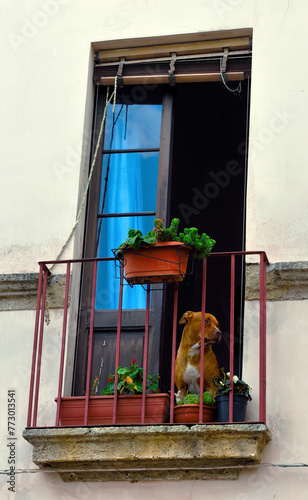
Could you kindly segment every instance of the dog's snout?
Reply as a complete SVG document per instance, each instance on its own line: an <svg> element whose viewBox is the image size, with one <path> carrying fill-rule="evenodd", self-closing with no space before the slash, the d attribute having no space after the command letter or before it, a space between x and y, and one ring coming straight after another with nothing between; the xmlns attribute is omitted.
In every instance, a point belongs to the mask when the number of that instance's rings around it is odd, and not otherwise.
<svg viewBox="0 0 308 500"><path fill-rule="evenodd" d="M217 335L220 335L221 337L222 333L221 330L218 328L216 328L214 333Z"/></svg>

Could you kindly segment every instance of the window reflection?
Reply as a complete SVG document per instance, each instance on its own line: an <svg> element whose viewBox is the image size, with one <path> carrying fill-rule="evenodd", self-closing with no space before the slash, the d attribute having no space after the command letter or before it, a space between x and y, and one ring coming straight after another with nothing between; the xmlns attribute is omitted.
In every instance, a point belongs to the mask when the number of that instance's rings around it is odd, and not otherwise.
<svg viewBox="0 0 308 500"><path fill-rule="evenodd" d="M112 106L108 106L105 131L99 209L99 214L104 214L108 217L98 219L96 254L99 257L113 256L111 249L117 248L126 239L129 228L140 229L144 234L153 229L153 216L112 217L112 214L130 213L156 211L156 204L159 151L137 151L144 149L155 149L159 148L162 106L157 104L126 105L117 104L113 113ZM110 263L99 263L98 269L96 309L116 309L118 305L118 296L119 280L115 278L114 262ZM141 287L135 287L124 292L123 301L123 309L145 308L145 293ZM122 152L104 154L104 150L126 150ZM133 149L135 152L126 152Z"/></svg>
<svg viewBox="0 0 308 500"><path fill-rule="evenodd" d="M160 130L162 107L161 105L151 105L147 104L141 105L134 105L116 104L114 113L111 104L107 110L105 130L104 149L125 149L158 148L160 140Z"/></svg>

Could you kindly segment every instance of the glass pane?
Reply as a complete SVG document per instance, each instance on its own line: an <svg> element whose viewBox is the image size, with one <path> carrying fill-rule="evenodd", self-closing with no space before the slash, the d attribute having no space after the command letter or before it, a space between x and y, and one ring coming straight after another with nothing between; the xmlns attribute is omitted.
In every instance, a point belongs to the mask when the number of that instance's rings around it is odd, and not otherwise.
<svg viewBox="0 0 308 500"><path fill-rule="evenodd" d="M99 220L98 229L98 238L97 257L113 257L112 249L118 248L128 236L128 230L131 228L137 229L138 227L145 235L148 231L152 231L154 226L154 216L134 216L130 217L119 217L103 218Z"/></svg>
<svg viewBox="0 0 308 500"><path fill-rule="evenodd" d="M142 211L155 211L156 203L158 167L159 153L129 153L105 155L103 157L102 178L99 209L100 213L120 213Z"/></svg>
<svg viewBox="0 0 308 500"><path fill-rule="evenodd" d="M113 111L113 106L109 105L107 109L104 142L104 149L129 149L152 148L158 148L160 141L160 127L161 121L162 105L153 105L149 104L139 105L134 105L116 104L114 114Z"/></svg>
<svg viewBox="0 0 308 500"><path fill-rule="evenodd" d="M119 217L100 219L98 227L98 243L97 256L102 257L113 257L112 249L117 249L126 238L130 228L139 228L145 234L149 231L153 230L153 216ZM114 262L98 262L97 284L95 309L117 309L119 297L119 279L120 273ZM131 287L126 285L123 291L123 309L130 309L145 308L146 302L146 291L140 286Z"/></svg>

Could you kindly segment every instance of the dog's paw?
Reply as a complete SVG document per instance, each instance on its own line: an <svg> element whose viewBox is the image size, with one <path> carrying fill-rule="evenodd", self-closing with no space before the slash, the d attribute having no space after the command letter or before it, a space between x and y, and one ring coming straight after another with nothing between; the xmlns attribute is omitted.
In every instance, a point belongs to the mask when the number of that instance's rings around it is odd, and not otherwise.
<svg viewBox="0 0 308 500"><path fill-rule="evenodd" d="M175 394L176 403L178 403L181 399L181 392L180 390L176 393Z"/></svg>

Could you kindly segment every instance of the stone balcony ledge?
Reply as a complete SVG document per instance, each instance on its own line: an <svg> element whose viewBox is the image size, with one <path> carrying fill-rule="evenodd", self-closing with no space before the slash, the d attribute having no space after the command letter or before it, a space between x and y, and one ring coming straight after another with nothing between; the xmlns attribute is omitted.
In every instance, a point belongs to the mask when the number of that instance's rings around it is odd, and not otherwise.
<svg viewBox="0 0 308 500"><path fill-rule="evenodd" d="M238 424L176 425L95 427L53 428L44 428L26 429L23 434L24 438L33 445L33 461L39 468L58 471L64 481L131 481L209 479L236 479L242 466L260 464L262 450L270 439L270 432L263 423L249 424Z"/></svg>

